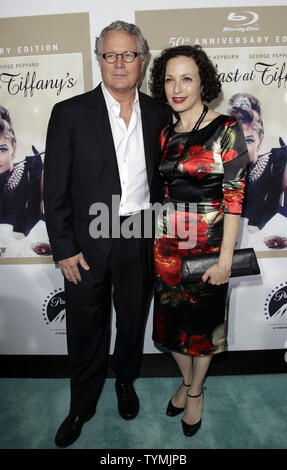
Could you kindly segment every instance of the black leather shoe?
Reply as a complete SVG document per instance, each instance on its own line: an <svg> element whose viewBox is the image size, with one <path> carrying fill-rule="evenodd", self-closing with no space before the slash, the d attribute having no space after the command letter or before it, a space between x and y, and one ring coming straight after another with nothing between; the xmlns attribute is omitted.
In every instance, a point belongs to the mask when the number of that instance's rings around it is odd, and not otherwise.
<svg viewBox="0 0 287 470"><path fill-rule="evenodd" d="M115 387L117 395L118 401L118 410L120 415L123 419L128 420L134 419L137 415L139 411L139 400L134 388L133 384L130 382L124 382L117 379L115 383Z"/></svg>
<svg viewBox="0 0 287 470"><path fill-rule="evenodd" d="M55 439L55 444L59 447L64 448L69 446L78 439L79 435L80 436L83 424L91 418L94 414L84 419L78 416L69 414L63 422L59 428L56 434Z"/></svg>

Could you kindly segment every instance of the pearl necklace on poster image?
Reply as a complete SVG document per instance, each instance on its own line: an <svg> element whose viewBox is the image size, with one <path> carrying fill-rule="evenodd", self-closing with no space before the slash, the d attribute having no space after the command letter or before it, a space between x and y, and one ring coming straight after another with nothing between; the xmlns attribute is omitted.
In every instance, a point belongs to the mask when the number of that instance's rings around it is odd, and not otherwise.
<svg viewBox="0 0 287 470"><path fill-rule="evenodd" d="M264 172L269 160L269 156L272 154L270 152L259 157L253 168L250 171L248 175L248 181L250 182L254 182L258 180L262 175Z"/></svg>
<svg viewBox="0 0 287 470"><path fill-rule="evenodd" d="M7 186L9 191L11 191L15 189L19 184L22 178L26 162L27 161L22 161L24 162L17 163L14 168L11 174L6 183L6 187Z"/></svg>

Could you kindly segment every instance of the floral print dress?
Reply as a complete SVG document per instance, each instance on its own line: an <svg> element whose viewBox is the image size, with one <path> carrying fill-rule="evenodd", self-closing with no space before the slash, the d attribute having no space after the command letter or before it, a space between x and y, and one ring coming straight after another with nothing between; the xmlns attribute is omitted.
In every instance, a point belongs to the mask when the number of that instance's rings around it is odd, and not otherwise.
<svg viewBox="0 0 287 470"><path fill-rule="evenodd" d="M155 270L154 319L153 339L156 344L174 351L196 355L210 355L226 350L226 303L228 284L217 286L200 282L183 286L180 280L181 256L205 253L219 252L223 234L223 213L241 214L244 193L245 177L248 155L243 133L240 126L234 118L224 115L220 115L204 127L196 131L189 148L182 155L189 133L178 133L173 130L170 136L168 127L163 130L160 138L163 151L160 170L164 180L172 174L172 180L167 184L164 203L157 220L157 230L154 248ZM175 166L180 155L179 165ZM169 134L168 142L164 142Z"/></svg>

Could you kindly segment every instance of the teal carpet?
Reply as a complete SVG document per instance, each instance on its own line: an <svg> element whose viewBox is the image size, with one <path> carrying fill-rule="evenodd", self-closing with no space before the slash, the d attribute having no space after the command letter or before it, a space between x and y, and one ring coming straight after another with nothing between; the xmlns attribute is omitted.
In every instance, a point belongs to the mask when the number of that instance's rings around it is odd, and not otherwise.
<svg viewBox="0 0 287 470"><path fill-rule="evenodd" d="M118 416L114 385L114 379L107 379L98 406L97 413L83 428L80 438L69 449L287 449L287 374L271 374L269 375L221 376L209 376L204 384L207 388L204 397L204 413L202 425L198 433L191 438L183 435L181 428L181 416L171 418L165 415L166 405L180 383L180 378L140 378L134 384L140 398L141 406L139 415L135 420L125 421ZM54 436L58 427L68 412L69 390L69 379L0 379L0 449L55 449Z"/></svg>

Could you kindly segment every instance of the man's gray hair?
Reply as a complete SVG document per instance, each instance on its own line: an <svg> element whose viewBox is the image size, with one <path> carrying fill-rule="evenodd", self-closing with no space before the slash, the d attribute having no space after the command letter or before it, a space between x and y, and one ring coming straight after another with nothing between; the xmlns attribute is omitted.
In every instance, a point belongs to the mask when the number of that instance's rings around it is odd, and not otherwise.
<svg viewBox="0 0 287 470"><path fill-rule="evenodd" d="M149 47L147 42L143 36L140 30L136 25L119 20L112 23L108 26L103 29L99 37L96 38L95 47L95 53L98 60L100 60L102 52L102 45L103 39L108 32L113 30L118 31L125 32L132 35L136 35L138 39L138 43L139 53L141 54L142 60L147 59L149 54Z"/></svg>

